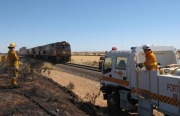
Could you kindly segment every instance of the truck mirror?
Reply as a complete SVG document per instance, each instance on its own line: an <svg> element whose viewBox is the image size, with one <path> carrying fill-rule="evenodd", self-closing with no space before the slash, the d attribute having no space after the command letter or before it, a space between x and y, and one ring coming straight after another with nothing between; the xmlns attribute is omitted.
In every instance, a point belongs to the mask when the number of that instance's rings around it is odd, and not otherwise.
<svg viewBox="0 0 180 116"><path fill-rule="evenodd" d="M100 60L104 60L104 57L102 56L101 55Z"/></svg>
<svg viewBox="0 0 180 116"><path fill-rule="evenodd" d="M102 64L104 63L101 61L103 60L99 61L99 70L102 70Z"/></svg>

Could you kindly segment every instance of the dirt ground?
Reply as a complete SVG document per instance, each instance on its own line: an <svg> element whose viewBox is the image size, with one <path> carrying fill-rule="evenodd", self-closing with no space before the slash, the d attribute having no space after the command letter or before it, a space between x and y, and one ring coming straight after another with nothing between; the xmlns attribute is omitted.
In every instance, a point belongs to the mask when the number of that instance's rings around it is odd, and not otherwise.
<svg viewBox="0 0 180 116"><path fill-rule="evenodd" d="M50 115L55 116L60 116L65 115L63 116L74 115L79 115L83 116L87 114L79 109L75 104L76 104L74 100L76 99L74 95L69 93L68 90L66 91L63 90L63 87L57 86L59 85L47 78L40 76L37 75L33 77L28 77L28 79L23 79L23 77L18 78L18 82L21 87L19 88L14 88L10 87L11 79L6 77L8 76L0 74L0 86L1 84L0 91L0 115L3 116L43 116L41 115L46 116Z"/></svg>
<svg viewBox="0 0 180 116"><path fill-rule="evenodd" d="M92 101L92 100L96 95L97 97L97 99L95 99L95 105L102 106L102 107L107 106L107 104L105 100L103 100L103 96L101 92L100 91L100 84L98 82L85 78L84 78L70 74L64 72L53 70L51 70L49 74L47 70L43 75L52 79L56 82L62 85L67 87L70 83L73 83L74 85L74 89L72 91L76 93L79 97L79 98L84 100L85 101Z"/></svg>

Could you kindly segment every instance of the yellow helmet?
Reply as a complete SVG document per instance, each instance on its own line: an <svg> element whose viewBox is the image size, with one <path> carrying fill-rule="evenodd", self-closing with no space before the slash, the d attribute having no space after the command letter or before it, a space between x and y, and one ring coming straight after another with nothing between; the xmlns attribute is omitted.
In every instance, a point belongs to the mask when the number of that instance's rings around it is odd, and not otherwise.
<svg viewBox="0 0 180 116"><path fill-rule="evenodd" d="M13 48L17 45L15 43L11 43L9 47L7 48Z"/></svg>

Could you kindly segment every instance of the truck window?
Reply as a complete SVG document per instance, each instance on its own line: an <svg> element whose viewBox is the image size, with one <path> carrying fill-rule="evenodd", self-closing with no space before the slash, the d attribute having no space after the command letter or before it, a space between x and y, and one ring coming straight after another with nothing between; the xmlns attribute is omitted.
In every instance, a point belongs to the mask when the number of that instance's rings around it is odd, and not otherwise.
<svg viewBox="0 0 180 116"><path fill-rule="evenodd" d="M105 74L111 72L112 62L112 58L110 57L106 57L104 63L103 70L103 74Z"/></svg>
<svg viewBox="0 0 180 116"><path fill-rule="evenodd" d="M116 62L116 69L122 70L126 70L127 58L125 57L117 57Z"/></svg>

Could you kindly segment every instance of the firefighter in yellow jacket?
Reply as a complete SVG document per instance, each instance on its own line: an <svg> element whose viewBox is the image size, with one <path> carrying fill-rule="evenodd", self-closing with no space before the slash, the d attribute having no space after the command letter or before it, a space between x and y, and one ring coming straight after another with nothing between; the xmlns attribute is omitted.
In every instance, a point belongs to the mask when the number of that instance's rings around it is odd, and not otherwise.
<svg viewBox="0 0 180 116"><path fill-rule="evenodd" d="M145 69L149 71L152 70L158 70L158 66L155 55L154 54L151 50L151 48L147 45L145 45L141 48L144 50L145 56L145 62L143 63L139 63L139 67L142 68L144 66L147 68Z"/></svg>
<svg viewBox="0 0 180 116"><path fill-rule="evenodd" d="M2 56L0 54L0 65L2 62Z"/></svg>
<svg viewBox="0 0 180 116"><path fill-rule="evenodd" d="M6 55L2 57L2 62L5 63L7 62L7 56Z"/></svg>
<svg viewBox="0 0 180 116"><path fill-rule="evenodd" d="M12 77L12 86L16 86L14 87L18 86L17 80L18 74L19 63L19 59L15 51L15 46L17 46L13 43L12 42L8 48L9 48L7 59L9 65L9 69L10 73L9 71L10 77L11 79Z"/></svg>

